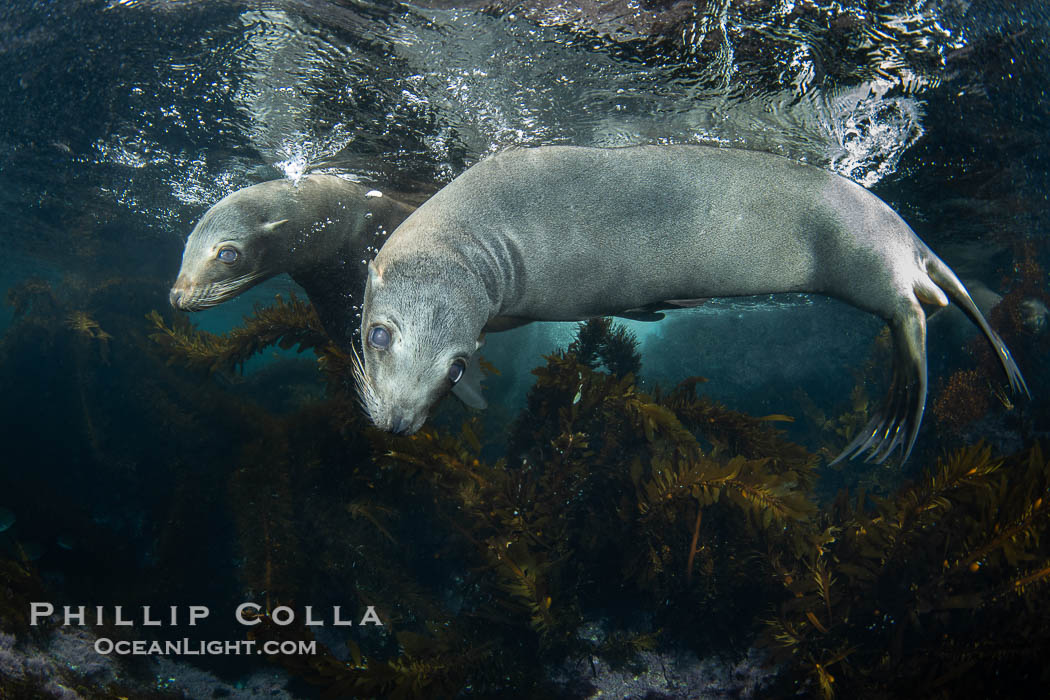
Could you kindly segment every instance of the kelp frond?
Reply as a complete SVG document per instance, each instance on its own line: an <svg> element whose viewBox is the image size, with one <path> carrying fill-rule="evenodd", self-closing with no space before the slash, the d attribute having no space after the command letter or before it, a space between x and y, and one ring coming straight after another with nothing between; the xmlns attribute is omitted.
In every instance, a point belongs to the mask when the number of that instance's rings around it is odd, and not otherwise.
<svg viewBox="0 0 1050 700"><path fill-rule="evenodd" d="M641 368L641 356L637 351L638 341L636 336L622 325L613 325L612 320L606 317L597 317L577 324L577 338L569 345L567 352L581 364L594 370L603 364L613 376L624 377L628 375L637 375Z"/></svg>
<svg viewBox="0 0 1050 700"><path fill-rule="evenodd" d="M112 336L101 329L97 321L92 318L85 311L74 311L67 315L65 325L79 334L85 337L102 341L110 340Z"/></svg>
<svg viewBox="0 0 1050 700"><path fill-rule="evenodd" d="M797 485L769 473L764 467L768 459L750 460L737 456L723 464L705 457L694 460L680 460L676 464L664 459L653 459L651 479L641 485L640 512L645 514L677 498L688 497L694 500L702 507L710 505L724 496L753 515L762 526L767 527L773 522L789 519L804 520L814 512L814 506L793 487Z"/></svg>
<svg viewBox="0 0 1050 700"><path fill-rule="evenodd" d="M168 363L211 373L235 370L252 356L273 345L286 349L298 346L299 353L312 348L318 354L334 351L313 307L292 294L287 303L279 294L272 305L264 307L256 305L252 314L245 317L242 325L224 334L215 334L195 329L183 315L177 316L171 326L166 325L161 315L154 311L146 316L155 330L150 337L165 350Z"/></svg>
<svg viewBox="0 0 1050 700"><path fill-rule="evenodd" d="M803 551L795 564L779 557L770 559L789 593L775 618L767 622L766 643L796 659L835 659L848 646L865 661L842 668L852 687L880 688L893 694L894 683L906 678L925 678L936 687L937 679L957 676L982 658L1023 657L1030 650L1010 644L1011 631L994 622L1002 615L1012 616L1026 607L1046 610L1033 592L1050 580L1050 555L1044 545L1050 524L1050 467L1039 445L1007 459L995 458L988 446L980 445L958 449L934 465L918 483L900 489L893 498L869 499L859 493L852 508L836 506L826 512L842 519L829 522L824 535L812 537L809 553ZM906 653L907 644L942 644L935 634L937 629L956 629L935 658L927 649L918 653L926 660L917 666ZM811 664L812 681L823 697L835 689L826 671L832 661ZM959 629L974 629L974 634L961 636ZM961 627L951 628L953 614Z"/></svg>

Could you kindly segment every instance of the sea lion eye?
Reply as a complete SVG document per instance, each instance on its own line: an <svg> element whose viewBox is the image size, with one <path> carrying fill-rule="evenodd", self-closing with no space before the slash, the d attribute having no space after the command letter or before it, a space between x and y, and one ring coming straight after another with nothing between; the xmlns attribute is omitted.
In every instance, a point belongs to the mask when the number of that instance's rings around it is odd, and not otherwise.
<svg viewBox="0 0 1050 700"><path fill-rule="evenodd" d="M460 381L465 371L465 362L461 359L457 359L452 364L449 370L448 377L450 381L453 385Z"/></svg>
<svg viewBox="0 0 1050 700"><path fill-rule="evenodd" d="M389 330L382 326L375 326L368 332L368 341L371 346L380 350L384 350L388 348L390 344L391 336Z"/></svg>
<svg viewBox="0 0 1050 700"><path fill-rule="evenodd" d="M233 248L229 247L225 247L220 249L217 255L217 259L222 262L228 264L234 263L238 257L238 252Z"/></svg>

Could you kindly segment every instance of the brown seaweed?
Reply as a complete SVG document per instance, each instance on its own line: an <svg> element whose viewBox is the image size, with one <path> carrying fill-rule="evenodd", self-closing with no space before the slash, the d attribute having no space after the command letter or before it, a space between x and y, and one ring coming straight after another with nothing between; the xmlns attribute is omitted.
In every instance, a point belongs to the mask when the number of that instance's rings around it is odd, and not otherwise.
<svg viewBox="0 0 1050 700"><path fill-rule="evenodd" d="M795 674L808 674L822 696L831 698L837 688L919 697L949 697L949 687L985 688L979 695L993 697L997 692L982 673L980 664L1010 661L1023 665L1050 641L1046 631L1030 627L1027 632L1028 646L1016 646L1018 608L1045 615L1048 607L1034 593L1050 576L1050 555L1040 543L1050 511L1043 498L1050 483L1050 470L1039 445L1005 460L993 458L988 447L978 446L959 449L937 463L918 483L902 488L893 498L881 499L843 493L823 518L808 548L792 565L780 560L780 576L790 594L768 625L767 643L787 653ZM995 619L1016 620L1012 625L995 624Z"/></svg>
<svg viewBox="0 0 1050 700"><path fill-rule="evenodd" d="M505 443L475 415L453 429L428 428L408 438L370 429L353 404L348 361L325 337L310 307L294 297L257 310L229 334L202 334L181 317L171 322L151 313L149 341L138 327L59 301L50 315L47 292L20 291L24 313L5 348L37 347L42 336L65 341L55 346L76 359L67 403L92 419L96 462L118 470L102 406L91 389L101 383L100 333L113 334L110 350L140 363L142 379L126 399L160 426L147 438L157 459L149 466L171 480L164 523L155 534L160 561L184 561L202 550L184 537L204 509L229 512L241 591L267 611L335 592L349 606L376 605L385 627L347 642L348 659L325 649L315 656L272 658L331 697L454 697L469 686L475 694L550 697L549 668L568 659L596 656L628 669L644 651L740 654L760 638L780 662L777 684L768 695L950 697L961 689L993 698L997 674L1026 673L1033 683L1047 680L1036 657L1050 645L1050 606L1044 600L1050 569L1047 532L1050 467L1038 443L1010 456L995 456L989 447L946 444L946 456L926 467L917 459L914 483L871 490L851 486L821 503L818 494L829 472L817 473L818 458L777 430L795 416L749 416L702 396L703 379L692 377L667 390L640 386L636 344L610 322L584 323L570 348L546 357ZM328 392L276 413L215 380L272 345L312 351ZM838 418L810 419L825 435L844 442L867 408L865 372ZM251 633L260 639L311 639L309 629L265 621ZM169 454L173 436L192 434L206 447ZM609 611L645 611L634 619Z"/></svg>
<svg viewBox="0 0 1050 700"><path fill-rule="evenodd" d="M153 311L146 316L155 329L150 338L164 347L170 361L185 367L214 373L222 370L233 371L242 367L247 360L267 347L275 345L283 349L298 347L298 353L312 348L318 354L335 352L313 307L292 294L287 303L278 295L273 304L265 307L257 305L251 315L244 318L244 324L225 334L215 334L193 328L185 315L176 315L173 325L167 326L159 312Z"/></svg>

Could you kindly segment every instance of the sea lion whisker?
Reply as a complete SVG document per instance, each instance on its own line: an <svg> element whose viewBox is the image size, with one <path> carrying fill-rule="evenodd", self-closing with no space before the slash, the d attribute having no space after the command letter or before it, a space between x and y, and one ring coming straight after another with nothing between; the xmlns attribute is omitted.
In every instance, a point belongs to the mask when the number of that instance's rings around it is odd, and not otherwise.
<svg viewBox="0 0 1050 700"><path fill-rule="evenodd" d="M206 301L211 306L217 305L240 293L242 289L261 277L263 273L248 273L238 277L207 285L202 291L199 301Z"/></svg>
<svg viewBox="0 0 1050 700"><path fill-rule="evenodd" d="M246 274L220 282L214 284L213 287L224 292L244 286L260 277L262 273L246 273Z"/></svg>
<svg viewBox="0 0 1050 700"><path fill-rule="evenodd" d="M205 299L209 292L210 284L204 287L195 289L192 295L184 303L185 308L192 310L195 310L201 308L200 304L203 299Z"/></svg>
<svg viewBox="0 0 1050 700"><path fill-rule="evenodd" d="M374 407L378 404L376 392L365 371L363 361L356 347L351 346L351 355L352 371L355 381L355 392L362 409L370 419L374 420Z"/></svg>

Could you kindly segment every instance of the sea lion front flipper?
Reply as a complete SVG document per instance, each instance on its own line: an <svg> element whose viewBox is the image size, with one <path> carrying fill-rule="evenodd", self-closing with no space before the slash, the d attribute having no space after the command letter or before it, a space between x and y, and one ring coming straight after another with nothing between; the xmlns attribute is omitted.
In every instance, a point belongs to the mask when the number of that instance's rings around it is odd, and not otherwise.
<svg viewBox="0 0 1050 700"><path fill-rule="evenodd" d="M700 299L676 300L668 300L612 314L613 317L643 322L656 322L665 319L664 311L698 307L708 300L700 297Z"/></svg>
<svg viewBox="0 0 1050 700"><path fill-rule="evenodd" d="M480 354L476 351L471 356L463 376L451 389L452 393L467 406L473 408L482 410L488 407L482 392L481 382L483 375L480 363Z"/></svg>
<svg viewBox="0 0 1050 700"><path fill-rule="evenodd" d="M305 271L297 271L290 273L291 278L304 290L316 313L324 331L335 344L344 352L350 352L354 345L354 336L358 329L358 325L351 314L347 312L347 306L351 302L346 290L356 288L358 282L344 265L317 265Z"/></svg>
<svg viewBox="0 0 1050 700"><path fill-rule="evenodd" d="M927 391L926 340L926 318L921 306L916 301L890 322L894 349L893 376L889 393L880 409L831 464L868 452L865 461L883 463L899 445L903 448L902 462L907 460L914 444L923 415Z"/></svg>
<svg viewBox="0 0 1050 700"><path fill-rule="evenodd" d="M613 315L613 317L642 322L656 322L664 319L666 315L658 311L651 310L647 307L643 307L638 309L633 309L617 313Z"/></svg>

